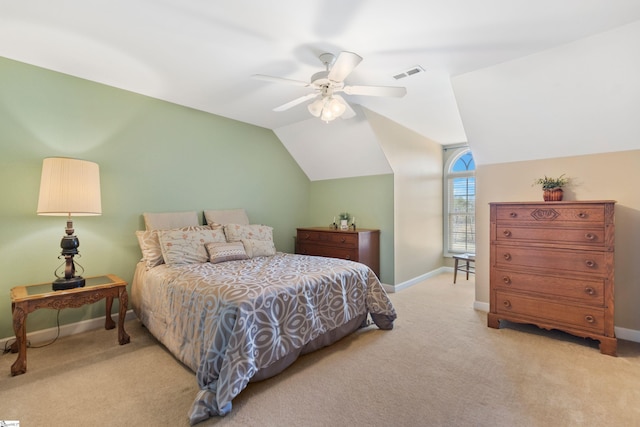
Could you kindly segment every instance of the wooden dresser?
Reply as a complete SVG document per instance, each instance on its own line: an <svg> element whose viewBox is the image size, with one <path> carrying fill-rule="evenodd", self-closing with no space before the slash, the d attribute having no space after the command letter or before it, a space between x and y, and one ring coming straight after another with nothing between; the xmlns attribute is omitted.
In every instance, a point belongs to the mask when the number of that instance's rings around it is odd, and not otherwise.
<svg viewBox="0 0 640 427"><path fill-rule="evenodd" d="M380 231L370 229L344 230L337 230L327 227L311 227L309 228L298 228L296 238L296 254L303 254L339 258L359 262L369 266L379 279L380 276Z"/></svg>
<svg viewBox="0 0 640 427"><path fill-rule="evenodd" d="M614 327L614 201L568 201L539 203L529 202L490 203L490 312L488 316L488 327L499 328L500 319L516 322L533 324L546 329L558 329L580 337L587 337L600 341L600 352L615 356L617 348Z"/></svg>

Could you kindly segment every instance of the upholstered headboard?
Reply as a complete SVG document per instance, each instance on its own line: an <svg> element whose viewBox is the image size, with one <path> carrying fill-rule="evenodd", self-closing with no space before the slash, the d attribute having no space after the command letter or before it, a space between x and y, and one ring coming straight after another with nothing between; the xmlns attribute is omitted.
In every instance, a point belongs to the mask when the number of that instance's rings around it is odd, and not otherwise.
<svg viewBox="0 0 640 427"><path fill-rule="evenodd" d="M205 210L204 213L206 224L211 225L223 225L230 224L249 225L249 220L245 210L241 208L242 209L216 210Z"/></svg>
<svg viewBox="0 0 640 427"><path fill-rule="evenodd" d="M199 224L198 215L196 211L189 211L185 212L177 212L155 213L143 213L146 230L153 230L172 229L189 226L198 226Z"/></svg>

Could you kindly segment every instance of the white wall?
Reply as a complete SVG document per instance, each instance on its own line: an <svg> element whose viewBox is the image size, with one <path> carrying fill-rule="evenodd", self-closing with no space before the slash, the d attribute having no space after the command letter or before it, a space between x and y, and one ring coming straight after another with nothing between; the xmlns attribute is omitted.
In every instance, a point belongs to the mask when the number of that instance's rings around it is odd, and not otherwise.
<svg viewBox="0 0 640 427"><path fill-rule="evenodd" d="M488 164L606 152L631 150L640 148L640 21L556 48L492 67L454 77L452 83L470 145L477 164Z"/></svg>

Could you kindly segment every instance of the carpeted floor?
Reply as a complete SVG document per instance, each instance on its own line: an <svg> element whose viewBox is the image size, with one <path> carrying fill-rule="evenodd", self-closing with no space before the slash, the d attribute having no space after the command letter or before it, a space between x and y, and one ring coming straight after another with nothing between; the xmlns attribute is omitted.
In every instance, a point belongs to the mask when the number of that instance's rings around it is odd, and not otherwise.
<svg viewBox="0 0 640 427"><path fill-rule="evenodd" d="M330 426L640 426L640 343L619 341L619 358L600 355L595 341L581 339L556 331L546 331L527 325L508 324L497 330L486 327L486 313L473 311L473 279L452 284L452 274L443 274L390 296L399 314L394 331L382 331L370 327L301 359L278 377L250 385L236 398L230 415L202 422L200 426ZM133 341L124 347L116 344L116 331L98 330L61 339L49 347L28 350L28 373L15 378L9 375L15 354L0 355L0 420L19 420L22 426L187 426L187 412L197 391L195 376L160 346L137 321L127 322L126 328Z"/></svg>

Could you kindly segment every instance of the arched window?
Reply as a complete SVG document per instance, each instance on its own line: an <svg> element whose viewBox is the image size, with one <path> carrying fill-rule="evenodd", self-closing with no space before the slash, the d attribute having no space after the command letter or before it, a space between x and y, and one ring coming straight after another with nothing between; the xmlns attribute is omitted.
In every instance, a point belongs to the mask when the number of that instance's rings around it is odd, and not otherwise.
<svg viewBox="0 0 640 427"><path fill-rule="evenodd" d="M475 204L476 196L475 163L470 148L456 148L450 155L445 166L444 191L446 199L444 205L445 211L444 215L445 221L444 249L446 255L461 253L475 253Z"/></svg>

